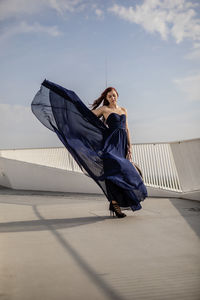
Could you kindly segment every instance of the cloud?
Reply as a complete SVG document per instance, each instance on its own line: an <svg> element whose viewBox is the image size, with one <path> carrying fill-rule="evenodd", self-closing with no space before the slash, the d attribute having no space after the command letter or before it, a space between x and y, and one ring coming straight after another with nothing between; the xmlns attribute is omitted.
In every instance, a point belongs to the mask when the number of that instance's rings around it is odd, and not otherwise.
<svg viewBox="0 0 200 300"><path fill-rule="evenodd" d="M186 94L188 100L193 101L200 101L200 74L196 74L196 75L186 77L175 79L173 81L182 92Z"/></svg>
<svg viewBox="0 0 200 300"><path fill-rule="evenodd" d="M43 126L35 117L31 111L30 107L19 105L13 105L0 103L0 124L1 134L0 145L0 149L32 147L36 147L45 146L43 147L52 146L61 146L61 142L60 142L55 134Z"/></svg>
<svg viewBox="0 0 200 300"><path fill-rule="evenodd" d="M104 17L103 16L103 11L102 10L97 8L96 10L95 8L95 14L100 18Z"/></svg>
<svg viewBox="0 0 200 300"><path fill-rule="evenodd" d="M62 14L66 11L74 12L76 10L82 10L84 7L84 3L82 3L82 0L49 0L51 1L46 1L50 6L51 8L55 9L58 13Z"/></svg>
<svg viewBox="0 0 200 300"><path fill-rule="evenodd" d="M31 107L20 105L13 105L2 103L0 106L0 126L1 130L0 149L28 148L47 147L52 147L63 146L55 133L49 130L38 121L31 111ZM199 128L200 124L199 115L199 111L195 110L196 111L185 112L181 112L178 114L170 115L166 116L162 115L152 118L148 116L141 121L137 120L131 121L129 122L130 132L132 136L131 140L133 143L162 142L166 142L176 140L182 140L192 138L199 137Z"/></svg>
<svg viewBox="0 0 200 300"><path fill-rule="evenodd" d="M44 4L44 2L43 0L39 1L37 0L33 1L27 0L14 0L16 1L10 0L1 0L0 3L0 19L1 21L12 18L16 18L19 15L27 14L29 15L35 13L37 13L41 9Z"/></svg>
<svg viewBox="0 0 200 300"><path fill-rule="evenodd" d="M189 1L181 0L144 0L143 4L138 5L134 8L130 6L128 8L124 6L115 4L111 7L108 10L119 17L132 23L135 23L142 26L147 32L154 33L158 32L163 40L167 40L170 35L176 40L176 43L180 43L185 39L190 39L194 41L200 41L200 21L197 17L196 18L197 14L194 8L200 5Z"/></svg>
<svg viewBox="0 0 200 300"><path fill-rule="evenodd" d="M194 60L200 60L200 43L194 43L193 50L192 48L191 52L184 56L185 59Z"/></svg>
<svg viewBox="0 0 200 300"><path fill-rule="evenodd" d="M6 38L23 33L44 33L54 37L58 36L62 34L57 26L51 26L41 25L38 21L30 25L26 20L27 16L36 15L41 12L50 9L55 11L62 16L67 11L69 12L80 11L84 9L85 5L82 0L28 0L0 0L0 21L1 27L0 36L0 40L4 40Z"/></svg>
<svg viewBox="0 0 200 300"><path fill-rule="evenodd" d="M0 39L1 41L12 36L24 33L45 33L47 34L55 37L61 35L62 33L58 30L57 26L44 26L40 24L35 22L34 24L30 25L26 22L23 21L17 24L13 24L3 29L0 35Z"/></svg>
<svg viewBox="0 0 200 300"><path fill-rule="evenodd" d="M55 10L59 13L62 14L67 11L73 12L77 9L81 9L79 8L84 6L82 6L82 0L28 0L1 0L0 3L0 21L5 20L12 18L16 19L18 17L25 15L31 15L48 8Z"/></svg>
<svg viewBox="0 0 200 300"><path fill-rule="evenodd" d="M5 128L10 126L10 121L13 125L14 123L16 126L24 120L28 121L29 117L30 110L29 107L19 105L1 104L0 105L0 125L1 129L5 129Z"/></svg>
<svg viewBox="0 0 200 300"><path fill-rule="evenodd" d="M148 115L147 117L137 121L129 122L132 126L130 127L131 139L132 143L137 143L168 142L186 140L200 137L199 134L200 121L199 116L200 110L192 110L190 111L183 111L177 112L177 111L172 114L164 115L165 114L160 114L152 118Z"/></svg>

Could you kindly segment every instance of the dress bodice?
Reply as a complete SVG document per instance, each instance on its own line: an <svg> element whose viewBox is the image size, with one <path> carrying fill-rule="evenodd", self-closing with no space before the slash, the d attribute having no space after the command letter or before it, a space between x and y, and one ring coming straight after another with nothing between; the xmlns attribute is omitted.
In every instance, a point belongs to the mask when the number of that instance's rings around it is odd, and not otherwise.
<svg viewBox="0 0 200 300"><path fill-rule="evenodd" d="M114 129L119 128L126 129L126 115L124 114L120 114L122 115L112 112L114 113L110 113L106 120L106 124L108 125L110 129Z"/></svg>

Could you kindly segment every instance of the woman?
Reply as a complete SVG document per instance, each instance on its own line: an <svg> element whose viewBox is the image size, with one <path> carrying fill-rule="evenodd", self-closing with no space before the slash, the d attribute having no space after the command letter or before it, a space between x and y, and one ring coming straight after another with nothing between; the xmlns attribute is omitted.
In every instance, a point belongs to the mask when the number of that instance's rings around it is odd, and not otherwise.
<svg viewBox="0 0 200 300"><path fill-rule="evenodd" d="M130 139L130 135L128 127L127 116L127 111L125 108L117 106L118 93L115 88L111 87L107 87L98 99L94 101L93 105L91 106L93 107L92 111L100 118L103 114L103 119L106 124L106 122L105 121L111 113L118 113L116 114L121 115L125 114L126 116L126 129L128 142L127 145L127 158L132 161L132 151ZM96 109L101 103L103 101L104 101L103 105L100 108Z"/></svg>
<svg viewBox="0 0 200 300"><path fill-rule="evenodd" d="M117 105L118 92L112 87L106 89L96 101L92 104L92 111L88 109L85 105L75 93L45 79L39 91L33 100L31 106L33 112L40 121L47 127L55 132L76 161L84 173L92 178L97 183L104 193L110 203L109 210L119 218L124 218L126 215L122 213L121 208L130 207L134 211L142 208L140 202L144 200L147 196L147 191L142 179L138 172L131 162L132 156L131 149L130 136L127 123L127 110ZM103 117L103 123L99 118ZM103 105L97 108L103 102Z"/></svg>

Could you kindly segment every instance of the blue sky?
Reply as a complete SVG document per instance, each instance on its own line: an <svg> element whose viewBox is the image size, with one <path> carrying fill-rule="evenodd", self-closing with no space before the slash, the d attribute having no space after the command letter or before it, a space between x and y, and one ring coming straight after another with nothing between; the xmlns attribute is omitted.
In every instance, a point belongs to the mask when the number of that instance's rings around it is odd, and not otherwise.
<svg viewBox="0 0 200 300"><path fill-rule="evenodd" d="M127 108L129 125L132 143L166 142L196 138L200 137L200 1L174 0L117 1L113 0L104 1L80 0L0 0L0 7L0 137L0 148L17 148L61 146L57 136L38 122L31 112L30 107L31 102L41 83L45 78L75 91L86 105L93 102L106 87L106 68L107 70L107 84L115 87L119 94L118 104Z"/></svg>

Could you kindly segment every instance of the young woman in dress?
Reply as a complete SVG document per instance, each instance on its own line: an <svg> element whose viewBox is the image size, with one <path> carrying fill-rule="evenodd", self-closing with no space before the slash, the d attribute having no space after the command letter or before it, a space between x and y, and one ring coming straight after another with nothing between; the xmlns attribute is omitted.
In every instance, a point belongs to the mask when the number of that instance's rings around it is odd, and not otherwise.
<svg viewBox="0 0 200 300"><path fill-rule="evenodd" d="M120 116L124 114L126 115L126 123L127 143L127 153L126 158L132 161L132 149L131 145L129 128L128 127L127 112L126 108L122 107L121 107L117 104L118 96L119 96L117 90L113 87L107 87L103 92L100 97L96 100L94 102L92 106L92 112L98 117L104 117L102 118L104 122L105 123L110 114L115 113L113 114L117 114ZM122 213L117 201L113 200L111 200L112 204L110 207L110 211L112 207L112 211L116 213L118 217L123 217L127 216L123 213ZM98 109L97 107L103 102L103 106L102 104Z"/></svg>
<svg viewBox="0 0 200 300"><path fill-rule="evenodd" d="M131 161L132 159L130 136L127 123L127 112L125 108L121 107L117 104L118 94L115 88L107 88L93 104L91 111L76 94L76 93L50 81L44 80L41 85L40 89L35 96L31 104L32 111L41 123L56 133L58 137L73 157L85 175L90 176L101 189L110 203L109 210L119 218L127 216L120 210L129 207L134 211L138 210L142 208L140 202L144 200L147 196L147 191L142 178ZM103 106L99 106L103 101ZM103 117L103 121L99 118Z"/></svg>

